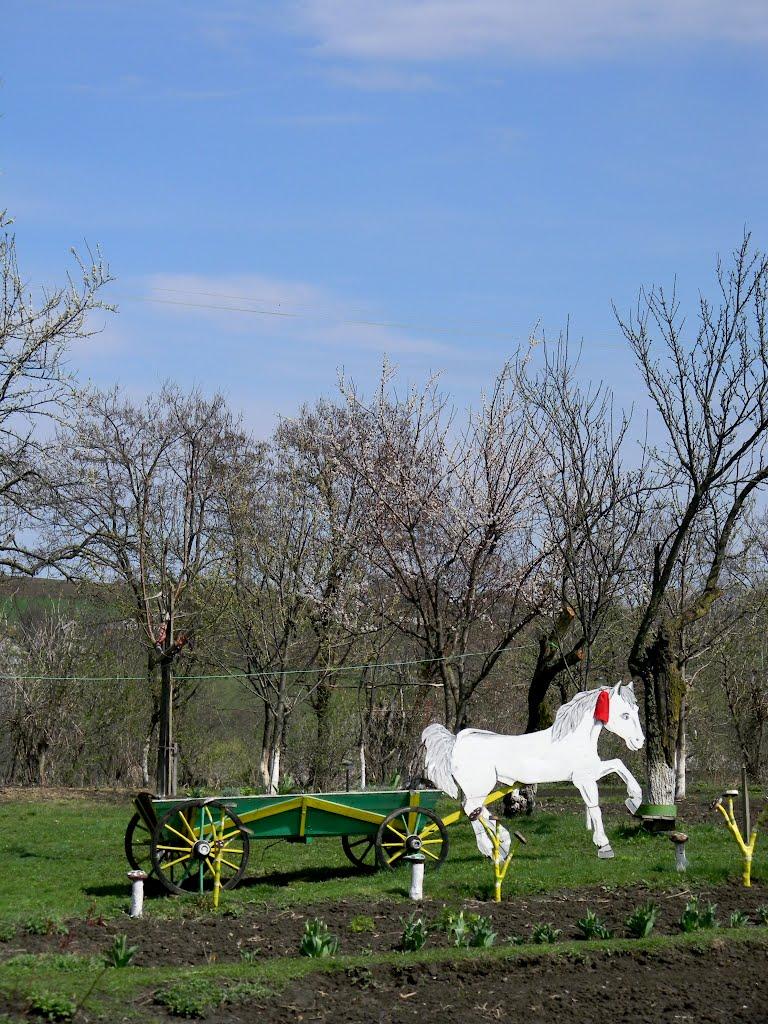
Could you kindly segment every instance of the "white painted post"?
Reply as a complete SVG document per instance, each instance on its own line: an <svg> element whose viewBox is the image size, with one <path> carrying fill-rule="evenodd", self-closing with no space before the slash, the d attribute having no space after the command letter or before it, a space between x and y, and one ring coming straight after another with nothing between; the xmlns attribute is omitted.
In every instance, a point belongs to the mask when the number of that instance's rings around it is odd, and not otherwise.
<svg viewBox="0 0 768 1024"><path fill-rule="evenodd" d="M131 918L141 918L143 913L143 907L144 883L148 877L147 873L141 870L132 870L126 874L132 884L130 915Z"/></svg>
<svg viewBox="0 0 768 1024"><path fill-rule="evenodd" d="M423 899L424 857L417 855L410 859L411 863L411 880L409 896L411 900L420 901Z"/></svg>

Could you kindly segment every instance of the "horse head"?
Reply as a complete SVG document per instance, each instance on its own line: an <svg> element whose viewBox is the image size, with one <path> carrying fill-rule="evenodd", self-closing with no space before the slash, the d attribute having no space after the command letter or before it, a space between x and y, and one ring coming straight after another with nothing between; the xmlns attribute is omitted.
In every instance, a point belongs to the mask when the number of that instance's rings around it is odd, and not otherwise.
<svg viewBox="0 0 768 1024"><path fill-rule="evenodd" d="M639 710L632 682L625 684L619 682L608 691L608 717L603 723L606 729L623 739L630 750L639 750L644 745L645 739L639 718Z"/></svg>

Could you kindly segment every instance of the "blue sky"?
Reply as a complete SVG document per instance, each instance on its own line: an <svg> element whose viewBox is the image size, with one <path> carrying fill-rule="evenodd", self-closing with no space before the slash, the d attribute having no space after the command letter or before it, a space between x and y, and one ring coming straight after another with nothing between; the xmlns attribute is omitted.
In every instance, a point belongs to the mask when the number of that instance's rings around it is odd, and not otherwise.
<svg viewBox="0 0 768 1024"><path fill-rule="evenodd" d="M167 377L223 391L261 434L304 400L332 391L339 366L368 388L385 352L409 380L439 369L458 402L472 401L502 362L534 329L555 335L570 317L571 336L583 340L583 373L610 382L623 402L637 396L636 378L611 312L611 300L626 309L642 283L677 281L688 299L710 284L715 253L734 247L745 225L767 246L768 5L750 0L596 0L529 3L506 0L319 0L279 3L20 2L6 0L0 111L0 205L14 215L22 263L33 283L60 279L69 245L100 244L117 278L109 295L120 307L98 337L78 346L73 360L84 375L103 385L119 381L138 395ZM384 321L386 328L348 322Z"/></svg>

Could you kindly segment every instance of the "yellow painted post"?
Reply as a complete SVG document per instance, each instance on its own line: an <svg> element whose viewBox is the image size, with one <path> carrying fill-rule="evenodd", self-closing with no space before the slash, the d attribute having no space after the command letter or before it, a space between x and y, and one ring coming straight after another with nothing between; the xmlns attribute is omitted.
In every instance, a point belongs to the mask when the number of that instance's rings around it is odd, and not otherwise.
<svg viewBox="0 0 768 1024"><path fill-rule="evenodd" d="M768 803L754 823L748 842L742 834L735 817L733 805L733 798L738 795L738 790L728 790L719 797L713 805L723 816L729 830L732 834L742 854L743 862L742 880L744 887L751 887L751 867L758 834L758 826L762 824L768 813ZM727 799L727 810L723 803L723 799Z"/></svg>
<svg viewBox="0 0 768 1024"><path fill-rule="evenodd" d="M488 835L492 845L492 862L494 870L494 902L501 902L502 885L515 852L516 848L510 841L510 847L506 857L502 860L501 851L501 838L499 834L499 820L491 817L489 821L480 816L480 822ZM526 840L519 832L515 832L514 837L520 844L525 844Z"/></svg>
<svg viewBox="0 0 768 1024"><path fill-rule="evenodd" d="M214 872L213 901L214 909L218 909L221 887L221 861L223 854L223 846L218 844L219 846L215 853L214 860Z"/></svg>

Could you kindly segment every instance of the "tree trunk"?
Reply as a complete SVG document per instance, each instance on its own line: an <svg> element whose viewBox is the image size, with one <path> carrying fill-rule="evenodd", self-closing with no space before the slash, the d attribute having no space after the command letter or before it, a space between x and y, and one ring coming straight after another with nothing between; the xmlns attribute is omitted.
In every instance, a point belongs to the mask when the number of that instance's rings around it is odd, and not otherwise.
<svg viewBox="0 0 768 1024"><path fill-rule="evenodd" d="M264 722L260 760L259 767L259 775L261 783L265 791L269 792L270 782L270 763L275 723L275 717L271 707L265 701L264 706Z"/></svg>
<svg viewBox="0 0 768 1024"><path fill-rule="evenodd" d="M675 803L686 797L686 769L687 747L687 702L684 697L681 704L676 750L675 766L676 770L675 781Z"/></svg>
<svg viewBox="0 0 768 1024"><path fill-rule="evenodd" d="M172 760L173 724L172 720L173 706L173 686L171 661L169 657L164 657L161 663L161 692L158 749L156 781L158 797L175 796L173 783Z"/></svg>
<svg viewBox="0 0 768 1024"><path fill-rule="evenodd" d="M663 624L644 653L639 673L636 665L629 665L633 672L641 676L644 688L646 728L646 759L651 803L672 805L675 801L676 757L682 707L685 696L685 682L669 631Z"/></svg>
<svg viewBox="0 0 768 1024"><path fill-rule="evenodd" d="M323 791L327 788L326 784L333 757L330 745L331 740L328 722L332 696L332 688L325 682L321 682L316 689L312 698L312 705L316 718L315 740L310 773L310 786L315 791Z"/></svg>

